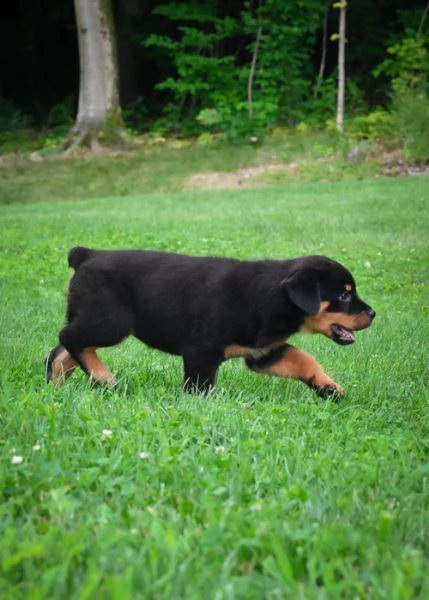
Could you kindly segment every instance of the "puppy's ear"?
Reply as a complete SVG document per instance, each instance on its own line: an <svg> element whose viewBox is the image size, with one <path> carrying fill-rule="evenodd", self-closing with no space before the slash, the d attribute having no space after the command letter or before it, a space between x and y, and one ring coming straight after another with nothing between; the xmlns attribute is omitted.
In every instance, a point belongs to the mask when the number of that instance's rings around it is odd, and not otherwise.
<svg viewBox="0 0 429 600"><path fill-rule="evenodd" d="M316 271L308 270L298 270L282 281L281 286L286 293L293 304L309 315L314 316L319 312L321 299L320 292L320 288L318 275Z"/></svg>

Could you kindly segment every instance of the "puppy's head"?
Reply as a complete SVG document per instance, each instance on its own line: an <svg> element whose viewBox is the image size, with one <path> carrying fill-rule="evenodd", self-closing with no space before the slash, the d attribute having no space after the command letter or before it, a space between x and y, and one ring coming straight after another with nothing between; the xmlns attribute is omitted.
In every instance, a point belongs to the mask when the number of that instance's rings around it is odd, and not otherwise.
<svg viewBox="0 0 429 600"><path fill-rule="evenodd" d="M320 333L331 339L338 344L343 345L352 344L355 340L354 331L363 329L371 325L376 313L370 306L362 301L357 294L355 282L350 272L340 264L330 259L320 256L310 256L296 260L292 272L282 283L282 287L286 292L291 302L305 313L301 331L312 333Z"/></svg>

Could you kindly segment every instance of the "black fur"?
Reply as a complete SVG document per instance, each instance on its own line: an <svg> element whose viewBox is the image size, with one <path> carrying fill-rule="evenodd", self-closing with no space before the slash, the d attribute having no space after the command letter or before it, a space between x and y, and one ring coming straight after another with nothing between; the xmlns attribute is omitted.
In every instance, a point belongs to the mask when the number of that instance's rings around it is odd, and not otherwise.
<svg viewBox="0 0 429 600"><path fill-rule="evenodd" d="M194 257L168 253L138 250L106 251L75 247L69 252L69 265L76 270L70 282L66 325L59 335L60 342L83 369L81 354L84 348L113 346L131 334L152 347L183 357L186 389L206 389L214 384L218 368L225 359L225 348L234 345L258 349L270 347L299 331L306 316L317 314L320 302L337 298L346 283L355 288L352 275L340 264L326 257L312 256L289 260L244 261L214 257ZM353 302L348 304L348 310L372 310L353 293Z"/></svg>

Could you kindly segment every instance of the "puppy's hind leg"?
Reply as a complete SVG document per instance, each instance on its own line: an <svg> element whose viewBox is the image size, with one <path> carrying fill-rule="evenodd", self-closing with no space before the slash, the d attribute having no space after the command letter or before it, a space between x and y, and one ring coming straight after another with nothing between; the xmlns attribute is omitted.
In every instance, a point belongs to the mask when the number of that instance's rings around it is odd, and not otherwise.
<svg viewBox="0 0 429 600"><path fill-rule="evenodd" d="M133 320L132 315L127 309L115 306L113 311L99 311L95 314L86 313L83 317L79 317L67 325L60 333L60 341L63 347L67 350L71 357L93 381L113 385L117 382L111 371L100 359L97 354L96 349L116 345L123 341L131 332Z"/></svg>
<svg viewBox="0 0 429 600"><path fill-rule="evenodd" d="M45 359L45 378L47 382L51 382L59 386L65 379L69 378L78 365L78 363L72 358L67 350L60 344L53 348L49 353Z"/></svg>

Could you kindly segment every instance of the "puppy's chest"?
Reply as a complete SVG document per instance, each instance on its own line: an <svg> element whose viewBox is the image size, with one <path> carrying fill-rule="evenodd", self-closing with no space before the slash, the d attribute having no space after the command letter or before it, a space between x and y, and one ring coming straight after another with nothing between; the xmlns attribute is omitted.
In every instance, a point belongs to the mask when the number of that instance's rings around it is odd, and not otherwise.
<svg viewBox="0 0 429 600"><path fill-rule="evenodd" d="M245 346L241 346L237 344L232 344L228 346L224 349L224 358L227 359L242 357L257 360L264 358L271 354L275 349L283 345L283 340L266 346L256 347Z"/></svg>
<svg viewBox="0 0 429 600"><path fill-rule="evenodd" d="M247 343L233 343L225 347L224 352L225 359L241 357L251 358L257 360L266 357L279 347L283 346L285 342L290 336L298 331L301 325L301 320L289 321L282 315L280 316L275 316L270 319L264 319L252 324L245 337L242 341Z"/></svg>

